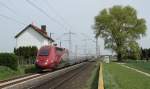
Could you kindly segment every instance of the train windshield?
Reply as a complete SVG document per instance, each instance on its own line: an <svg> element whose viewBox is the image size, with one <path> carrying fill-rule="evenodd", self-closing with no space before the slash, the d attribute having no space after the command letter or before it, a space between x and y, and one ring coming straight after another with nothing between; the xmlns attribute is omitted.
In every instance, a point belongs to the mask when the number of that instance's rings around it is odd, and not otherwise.
<svg viewBox="0 0 150 89"><path fill-rule="evenodd" d="M39 56L48 56L49 52L49 50L47 49L43 49L45 50L41 50L40 49Z"/></svg>
<svg viewBox="0 0 150 89"><path fill-rule="evenodd" d="M60 48L56 47L56 53L59 55L61 55L64 49L62 48Z"/></svg>

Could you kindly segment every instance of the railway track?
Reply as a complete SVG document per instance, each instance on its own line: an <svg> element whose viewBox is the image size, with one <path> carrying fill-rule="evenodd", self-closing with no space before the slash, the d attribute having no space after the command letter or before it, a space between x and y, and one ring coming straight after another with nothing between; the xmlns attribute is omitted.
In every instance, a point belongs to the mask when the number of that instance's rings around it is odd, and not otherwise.
<svg viewBox="0 0 150 89"><path fill-rule="evenodd" d="M87 64L74 73L67 78L65 78L65 79L61 81L57 84L54 86L53 86L50 88L48 89L56 89L60 87L58 86L64 85L62 84L67 83L68 80L72 80L76 77L78 77L79 73L83 71L85 69L87 69L85 68L89 65Z"/></svg>
<svg viewBox="0 0 150 89"><path fill-rule="evenodd" d="M75 69L81 65L85 63L81 63L81 64L74 65L69 67L57 69L57 70L50 72L40 74L42 73L32 74L31 74L16 78L8 80L2 81L0 81L0 89L28 89L26 88L30 89L28 88L32 89L32 87L34 87L42 83L43 82L45 82L49 80L50 79L52 79L56 77L69 71L71 71Z"/></svg>
<svg viewBox="0 0 150 89"><path fill-rule="evenodd" d="M29 74L22 76L21 76L14 78L8 80L0 81L0 89L10 85L15 84L20 82L25 81L29 79L30 79L40 76L42 74L37 74L39 73L35 74Z"/></svg>
<svg viewBox="0 0 150 89"><path fill-rule="evenodd" d="M59 85L60 86L64 84L67 83L68 80L72 80L77 77L79 76L80 72L84 71L87 67L87 65L88 67L90 63L88 63L86 64L81 66L81 67L74 70L68 72L62 75L50 80L35 87L29 88L32 89L59 89Z"/></svg>

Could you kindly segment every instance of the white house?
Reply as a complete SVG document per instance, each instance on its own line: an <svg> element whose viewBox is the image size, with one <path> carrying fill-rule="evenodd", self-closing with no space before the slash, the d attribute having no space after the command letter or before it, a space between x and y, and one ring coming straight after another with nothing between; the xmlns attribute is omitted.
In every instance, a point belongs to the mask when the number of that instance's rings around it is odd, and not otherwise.
<svg viewBox="0 0 150 89"><path fill-rule="evenodd" d="M54 40L50 37L47 35L46 29L46 25L42 25L41 28L39 28L36 26L32 24L30 24L26 27L20 32L15 36L16 42L16 48L18 48L24 46L36 46L38 49L42 46L47 45L51 45Z"/></svg>

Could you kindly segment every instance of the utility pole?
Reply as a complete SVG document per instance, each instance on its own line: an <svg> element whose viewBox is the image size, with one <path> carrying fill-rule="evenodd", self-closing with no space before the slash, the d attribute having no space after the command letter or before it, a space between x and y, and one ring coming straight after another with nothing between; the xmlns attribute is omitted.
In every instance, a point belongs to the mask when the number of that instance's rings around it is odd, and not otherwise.
<svg viewBox="0 0 150 89"><path fill-rule="evenodd" d="M89 39L83 39L84 43L84 52L85 56L89 55L87 53L87 40Z"/></svg>
<svg viewBox="0 0 150 89"><path fill-rule="evenodd" d="M50 32L50 38L52 38L52 34L55 34Z"/></svg>
<svg viewBox="0 0 150 89"><path fill-rule="evenodd" d="M101 46L99 44L99 56L101 56Z"/></svg>
<svg viewBox="0 0 150 89"><path fill-rule="evenodd" d="M98 38L95 39L97 40L88 39L90 40L96 44L95 51L95 55L97 59L98 55L100 55L100 49L98 43ZM81 32L82 36L83 36L87 38L88 36L86 34L82 33Z"/></svg>
<svg viewBox="0 0 150 89"><path fill-rule="evenodd" d="M77 61L78 57L78 45L76 45L75 48L75 58Z"/></svg>
<svg viewBox="0 0 150 89"><path fill-rule="evenodd" d="M70 53L71 55L72 53L72 35L76 34L70 31L67 33L63 33L67 35L68 35L69 39L68 37L69 49L69 56L71 57Z"/></svg>
<svg viewBox="0 0 150 89"><path fill-rule="evenodd" d="M96 38L96 59L98 56L98 52L99 54L98 49L98 38Z"/></svg>
<svg viewBox="0 0 150 89"><path fill-rule="evenodd" d="M62 45L61 40L59 43L59 44L61 48L61 43Z"/></svg>

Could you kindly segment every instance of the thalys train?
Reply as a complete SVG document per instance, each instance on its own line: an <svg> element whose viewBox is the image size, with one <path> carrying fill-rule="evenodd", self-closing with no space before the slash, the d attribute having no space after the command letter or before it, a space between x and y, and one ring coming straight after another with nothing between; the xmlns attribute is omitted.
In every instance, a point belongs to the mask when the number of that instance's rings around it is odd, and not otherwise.
<svg viewBox="0 0 150 89"><path fill-rule="evenodd" d="M59 47L53 46L45 46L41 47L38 51L35 64L38 69L44 69L42 70L47 69L55 69L61 62L62 61L67 61L68 59L68 57L69 53L67 49Z"/></svg>
<svg viewBox="0 0 150 89"><path fill-rule="evenodd" d="M69 59L69 51L65 48L55 46L51 45L47 45L49 46L44 46L39 49L37 55L35 63L36 67L41 70L52 70L58 68L58 66L64 67L65 66L71 65L85 61L87 60L82 57L79 58L74 60L75 59ZM61 65L62 63L63 65L63 66Z"/></svg>

